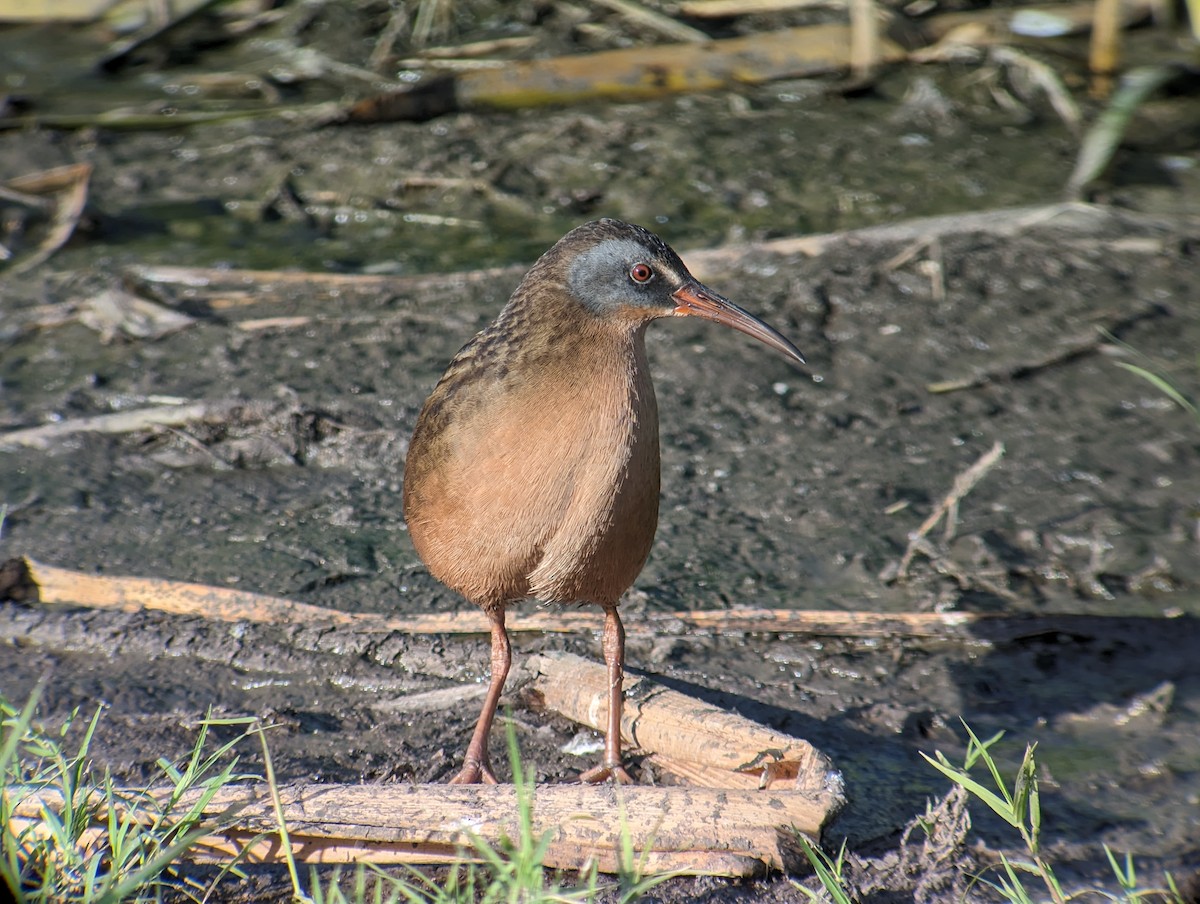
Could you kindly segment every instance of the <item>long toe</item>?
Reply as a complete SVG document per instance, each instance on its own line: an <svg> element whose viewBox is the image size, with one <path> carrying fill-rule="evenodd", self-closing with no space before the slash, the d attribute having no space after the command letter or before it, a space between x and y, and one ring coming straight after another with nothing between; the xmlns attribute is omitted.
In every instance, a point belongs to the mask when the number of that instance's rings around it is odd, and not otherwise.
<svg viewBox="0 0 1200 904"><path fill-rule="evenodd" d="M600 765L585 772L580 776L580 783L599 784L612 779L616 784L629 785L636 783L620 763L613 765Z"/></svg>
<svg viewBox="0 0 1200 904"><path fill-rule="evenodd" d="M494 785L499 783L488 762L473 762L467 761L457 775L450 779L449 784L477 784L481 783Z"/></svg>

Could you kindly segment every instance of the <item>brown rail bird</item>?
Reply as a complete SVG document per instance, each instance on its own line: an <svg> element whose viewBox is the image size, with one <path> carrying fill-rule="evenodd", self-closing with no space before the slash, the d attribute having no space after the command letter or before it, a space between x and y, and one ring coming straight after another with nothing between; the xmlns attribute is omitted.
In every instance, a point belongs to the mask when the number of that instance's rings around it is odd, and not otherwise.
<svg viewBox="0 0 1200 904"><path fill-rule="evenodd" d="M482 608L491 622L491 679L486 699L455 783L495 782L486 743L512 659L504 615L508 604L530 597L553 603L594 603L604 609L603 649L610 685L606 742L601 765L582 774L583 782L628 781L620 749L624 631L616 606L646 562L657 525L660 471L657 407L644 345L644 332L650 321L667 316L696 316L734 327L803 364L801 353L784 336L694 279L673 249L646 229L607 218L572 229L532 266L496 320L459 351L421 410L408 452L404 480L404 513L414 546L434 576Z"/></svg>

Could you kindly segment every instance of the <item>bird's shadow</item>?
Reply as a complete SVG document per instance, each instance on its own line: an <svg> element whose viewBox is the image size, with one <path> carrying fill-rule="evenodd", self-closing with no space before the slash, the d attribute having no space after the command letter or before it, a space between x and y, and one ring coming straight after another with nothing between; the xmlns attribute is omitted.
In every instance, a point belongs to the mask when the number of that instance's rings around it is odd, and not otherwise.
<svg viewBox="0 0 1200 904"><path fill-rule="evenodd" d="M1054 776L1059 769L1065 773L1082 743L1091 757L1118 757L1140 743L1161 744L1166 715L1142 714L1157 699L1196 699L1200 694L1200 675L1194 667L1194 651L1200 648L1200 618L1123 617L1088 620L1086 632L1070 633L1060 630L993 643L987 651L963 655L961 650L931 649L920 655L944 659L940 669L925 670L948 679L960 704L956 713L920 701L920 689L898 693L893 702L903 713L885 734L867 716L877 697L832 716L815 715L735 690L719 689L670 675L628 669L662 685L805 740L830 758L845 780L847 803L829 829L829 838L846 838L851 849L862 850L894 841L898 831L951 785L920 756L942 750L952 763L962 763L967 737L963 722L984 740L1003 730L1007 736L994 750L1009 785L1027 743L1038 742L1045 841L1086 841L1121 819L1104 797L1062 791ZM998 844L1014 844L1020 840L977 799L970 806L976 830ZM1095 749L1107 741L1111 750Z"/></svg>

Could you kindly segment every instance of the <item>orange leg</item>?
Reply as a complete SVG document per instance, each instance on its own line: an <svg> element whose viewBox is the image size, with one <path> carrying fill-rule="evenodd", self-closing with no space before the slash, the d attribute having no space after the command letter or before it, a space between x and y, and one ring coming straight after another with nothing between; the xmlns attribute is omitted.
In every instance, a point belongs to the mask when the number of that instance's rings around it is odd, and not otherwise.
<svg viewBox="0 0 1200 904"><path fill-rule="evenodd" d="M621 723L623 703L623 673L625 632L616 607L608 604L605 608L605 622L602 645L609 678L609 697L608 720L603 761L601 765L581 774L580 781L587 783L599 783L611 778L619 784L631 784L633 781L624 768L621 756Z"/></svg>
<svg viewBox="0 0 1200 904"><path fill-rule="evenodd" d="M498 705L511 665L511 648L505 625L505 613L502 607L494 612L487 612L491 625L491 674L488 692L464 759L464 764L460 772L449 781L453 784L498 783L490 765L488 750L488 739Z"/></svg>

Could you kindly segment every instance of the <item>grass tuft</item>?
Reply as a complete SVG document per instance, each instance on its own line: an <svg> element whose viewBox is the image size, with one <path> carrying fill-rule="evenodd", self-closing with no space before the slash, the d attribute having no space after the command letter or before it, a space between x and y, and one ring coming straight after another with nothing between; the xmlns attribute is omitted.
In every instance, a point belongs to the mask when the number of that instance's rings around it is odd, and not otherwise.
<svg viewBox="0 0 1200 904"><path fill-rule="evenodd" d="M221 787L247 776L236 773L236 759L227 756L244 734L206 754L212 721L202 721L192 752L178 764L159 759L158 766L168 787L165 793L119 788L107 769L98 771L89 754L102 707L82 726L82 737L72 743L81 723L77 710L56 733L33 720L42 689L40 685L19 712L6 698L0 698L0 877L18 901L34 904L111 904L159 900L168 887L196 900L203 890L177 872L173 865L201 838L225 828L227 815L206 821L203 811ZM185 795L191 798L186 808L181 805Z"/></svg>
<svg viewBox="0 0 1200 904"><path fill-rule="evenodd" d="M1061 904L1077 900L1095 900L1136 904L1159 902L1163 904L1186 904L1171 874L1164 875L1165 887L1142 887L1130 854L1120 857L1104 847L1118 892L1097 888L1079 890L1066 894L1041 843L1042 814L1037 775L1036 743L1028 744L1011 784L1006 782L991 749L1004 736L1001 731L984 741L964 722L969 741L962 766L954 765L939 751L932 757L922 753L925 760L973 799L984 804L1019 833L1027 858L1013 858L1001 853L998 862L970 879L970 885L980 883L1011 904L1032 904L1036 901L1050 901ZM796 884L811 904L855 904L857 888L844 871L846 858L845 844L834 858L799 834L798 841L814 870L821 887L816 891ZM916 821L930 835L933 831L934 809L927 807L926 815ZM980 765L987 776L981 781L970 773ZM1045 889L1035 892L1026 887L1031 878Z"/></svg>
<svg viewBox="0 0 1200 904"><path fill-rule="evenodd" d="M1064 904L1086 892L1066 894L1041 844L1042 815L1035 755L1036 743L1028 743L1010 790L990 749L1004 736L1002 731L983 742L964 720L963 724L969 739L963 766L955 766L939 751L934 758L922 753L922 757L941 773L988 807L1019 833L1029 859L1010 859L1002 854L994 882L979 878L1013 904L1031 904L1036 899L1025 887L1021 877L1038 879L1054 904ZM1137 902L1153 900L1176 904L1184 904L1170 875L1166 876L1167 888L1139 888L1131 856L1127 854L1123 866L1106 846L1106 854L1116 882L1123 892L1119 896L1100 889L1091 889L1091 895L1112 901ZM991 788L971 776L970 771L978 762L983 764L991 780Z"/></svg>

